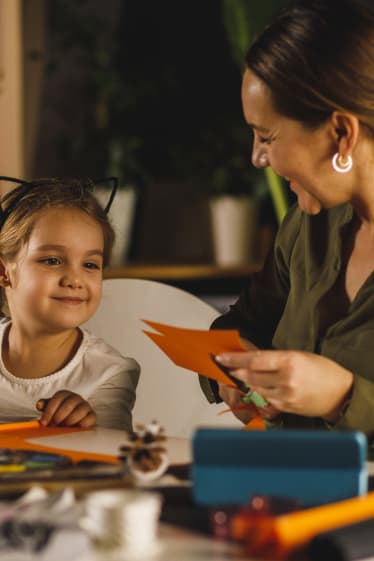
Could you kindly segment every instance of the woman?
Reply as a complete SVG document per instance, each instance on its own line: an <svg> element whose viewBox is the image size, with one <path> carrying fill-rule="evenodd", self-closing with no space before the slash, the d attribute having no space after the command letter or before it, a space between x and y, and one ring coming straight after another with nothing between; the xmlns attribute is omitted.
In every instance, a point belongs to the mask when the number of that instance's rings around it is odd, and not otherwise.
<svg viewBox="0 0 374 561"><path fill-rule="evenodd" d="M362 430L369 436L374 433L374 53L374 12L358 0L307 0L279 15L265 30L249 50L242 85L242 101L245 118L254 135L252 164L261 168L269 166L289 181L290 189L297 195L297 203L286 216L279 230L273 250L261 272L252 276L233 308L214 323L214 328L237 328L253 347L264 350L225 354L217 357L219 362L264 397L270 404L259 412L276 426L293 427L331 427ZM239 391L223 386L215 389L202 381L208 400L223 399L235 410L241 403ZM254 410L239 408L235 413L244 422L248 422Z"/></svg>

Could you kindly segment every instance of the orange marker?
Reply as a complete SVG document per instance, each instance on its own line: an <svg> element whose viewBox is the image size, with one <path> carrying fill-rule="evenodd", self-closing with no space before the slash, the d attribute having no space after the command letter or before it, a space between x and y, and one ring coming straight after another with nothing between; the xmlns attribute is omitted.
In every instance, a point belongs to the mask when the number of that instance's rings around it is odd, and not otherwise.
<svg viewBox="0 0 374 561"><path fill-rule="evenodd" d="M296 550L303 547L317 534L365 520L374 517L374 491L366 495L336 502L330 504L273 517L265 517L255 521L255 532L250 532L251 539L247 542L249 555L267 557L275 559L282 559L288 556Z"/></svg>
<svg viewBox="0 0 374 561"><path fill-rule="evenodd" d="M38 420L32 420L28 421L9 423L4 423L0 424L0 432L4 432L21 430L28 429L40 428L40 424Z"/></svg>

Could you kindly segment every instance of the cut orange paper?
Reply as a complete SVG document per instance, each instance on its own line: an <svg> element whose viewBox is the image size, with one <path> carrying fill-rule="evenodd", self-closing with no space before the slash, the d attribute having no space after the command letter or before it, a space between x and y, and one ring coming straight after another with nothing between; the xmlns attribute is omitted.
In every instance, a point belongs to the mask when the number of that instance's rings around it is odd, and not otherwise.
<svg viewBox="0 0 374 561"><path fill-rule="evenodd" d="M236 387L234 383L211 361L210 354L216 355L226 352L244 351L245 349L241 342L240 337L238 332L234 330L197 330L175 327L146 320L142 320L149 326L158 331L158 333L154 333L149 331L143 331L175 364L191 371L202 374L218 382L223 383L232 387Z"/></svg>
<svg viewBox="0 0 374 561"><path fill-rule="evenodd" d="M212 360L210 354L216 355L227 352L238 352L246 350L241 341L239 332L235 330L196 330L177 327L146 320L141 320L157 332L142 330L176 365L196 373L201 374L223 384L236 388L236 386ZM266 426L261 416L256 416L244 427L249 430L265 430Z"/></svg>
<svg viewBox="0 0 374 561"><path fill-rule="evenodd" d="M65 449L61 447L54 447L49 445L37 444L29 442L28 439L32 439L55 436L81 431L86 431L91 429L63 427L44 427L40 425L38 420L34 420L25 422L0 424L0 448L32 450L63 454L71 458L74 463L83 460L89 460L102 462L119 463L117 456L111 455L101 454Z"/></svg>
<svg viewBox="0 0 374 561"><path fill-rule="evenodd" d="M252 419L245 425L245 430L266 430L266 425L264 420L259 414Z"/></svg>

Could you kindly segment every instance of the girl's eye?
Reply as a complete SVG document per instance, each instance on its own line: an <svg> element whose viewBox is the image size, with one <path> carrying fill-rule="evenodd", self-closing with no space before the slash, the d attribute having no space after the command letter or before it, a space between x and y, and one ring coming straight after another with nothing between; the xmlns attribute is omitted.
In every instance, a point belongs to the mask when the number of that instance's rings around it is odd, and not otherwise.
<svg viewBox="0 0 374 561"><path fill-rule="evenodd" d="M272 140L271 137L260 137L259 139L260 143L265 144L270 144Z"/></svg>
<svg viewBox="0 0 374 561"><path fill-rule="evenodd" d="M41 262L47 265L57 265L61 264L61 259L54 257L51 257L47 258L41 259Z"/></svg>

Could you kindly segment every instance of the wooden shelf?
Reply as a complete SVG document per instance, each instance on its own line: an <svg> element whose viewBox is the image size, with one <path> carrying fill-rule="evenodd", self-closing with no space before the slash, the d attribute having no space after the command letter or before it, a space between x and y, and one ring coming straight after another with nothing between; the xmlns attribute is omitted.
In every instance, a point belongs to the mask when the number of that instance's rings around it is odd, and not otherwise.
<svg viewBox="0 0 374 561"><path fill-rule="evenodd" d="M169 284L188 291L197 295L226 295L238 294L243 286L247 277L252 273L259 270L262 264L249 264L238 266L225 267L207 264L187 265L186 264L176 265L144 264L129 264L119 267L112 267L107 269L104 273L105 278L135 278L152 280Z"/></svg>
<svg viewBox="0 0 374 561"><path fill-rule="evenodd" d="M237 266L224 267L216 265L205 265L201 264L195 265L175 265L129 264L119 267L111 267L106 270L104 274L105 278L136 278L156 280L170 280L179 281L215 279L242 278L260 269L261 264L249 264Z"/></svg>

